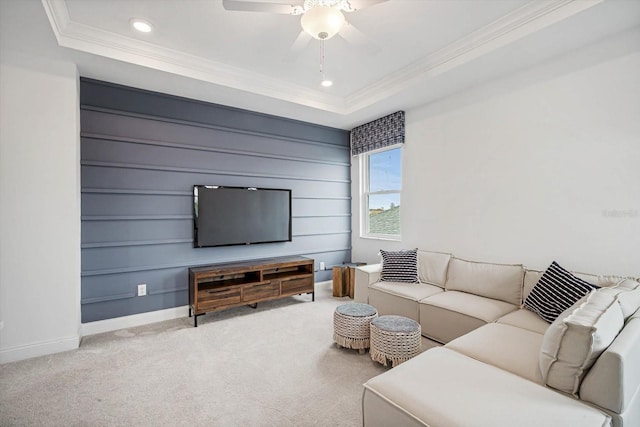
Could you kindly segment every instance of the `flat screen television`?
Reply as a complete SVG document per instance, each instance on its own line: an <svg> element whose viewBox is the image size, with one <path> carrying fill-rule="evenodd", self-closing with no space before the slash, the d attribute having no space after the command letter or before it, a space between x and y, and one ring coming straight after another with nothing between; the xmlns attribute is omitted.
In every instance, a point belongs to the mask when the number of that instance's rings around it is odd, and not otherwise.
<svg viewBox="0 0 640 427"><path fill-rule="evenodd" d="M194 247L198 248L207 247L256 244L261 243L286 242L292 240L291 221L291 190L243 187L232 187L209 185L194 185L193 192L193 221Z"/></svg>

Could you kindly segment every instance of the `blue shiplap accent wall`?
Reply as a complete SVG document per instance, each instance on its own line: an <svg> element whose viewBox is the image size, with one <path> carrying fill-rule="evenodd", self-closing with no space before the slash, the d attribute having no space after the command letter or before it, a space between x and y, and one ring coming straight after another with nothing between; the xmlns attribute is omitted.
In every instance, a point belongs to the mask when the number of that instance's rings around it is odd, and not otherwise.
<svg viewBox="0 0 640 427"><path fill-rule="evenodd" d="M82 323L186 305L188 301L188 267L230 261L290 255L301 255L310 257L329 266L351 260L349 132L342 130L81 78L82 287ZM212 248L193 248L192 225L192 188L193 184L202 184L292 189L293 242ZM146 282L148 297L136 297L137 285ZM317 271L315 281L330 280L331 271Z"/></svg>

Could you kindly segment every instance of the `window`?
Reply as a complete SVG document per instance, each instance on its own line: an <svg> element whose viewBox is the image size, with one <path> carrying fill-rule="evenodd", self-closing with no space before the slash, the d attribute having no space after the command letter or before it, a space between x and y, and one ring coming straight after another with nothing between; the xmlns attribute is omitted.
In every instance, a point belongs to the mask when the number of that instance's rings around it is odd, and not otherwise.
<svg viewBox="0 0 640 427"><path fill-rule="evenodd" d="M361 165L363 186L361 207L362 211L362 222L361 233L363 237L372 237L396 239L400 239L400 216L401 174L401 148L396 145L395 147L369 152L361 155L362 159Z"/></svg>

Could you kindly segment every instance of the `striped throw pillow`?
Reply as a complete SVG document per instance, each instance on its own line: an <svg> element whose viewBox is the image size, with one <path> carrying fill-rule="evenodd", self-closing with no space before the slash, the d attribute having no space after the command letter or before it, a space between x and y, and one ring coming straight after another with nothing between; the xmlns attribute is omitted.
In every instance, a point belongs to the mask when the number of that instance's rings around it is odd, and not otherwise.
<svg viewBox="0 0 640 427"><path fill-rule="evenodd" d="M381 281L405 282L414 283L418 283L417 258L417 248L412 250L390 251L380 250L383 262L382 261Z"/></svg>
<svg viewBox="0 0 640 427"><path fill-rule="evenodd" d="M599 287L589 283L575 276L560 266L557 262L553 261L530 292L523 305L527 309L534 312L547 322L551 323L563 312L592 290Z"/></svg>

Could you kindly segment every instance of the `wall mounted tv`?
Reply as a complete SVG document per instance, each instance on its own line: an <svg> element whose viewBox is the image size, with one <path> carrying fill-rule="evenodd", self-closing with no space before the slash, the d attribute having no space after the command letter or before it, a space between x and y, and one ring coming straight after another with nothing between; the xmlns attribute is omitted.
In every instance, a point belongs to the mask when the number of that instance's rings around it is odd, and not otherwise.
<svg viewBox="0 0 640 427"><path fill-rule="evenodd" d="M219 186L207 185L194 185L193 194L193 205L194 247L198 248L205 247L254 244L261 243L285 242L292 240L291 223L291 190L285 189L275 189Z"/></svg>

